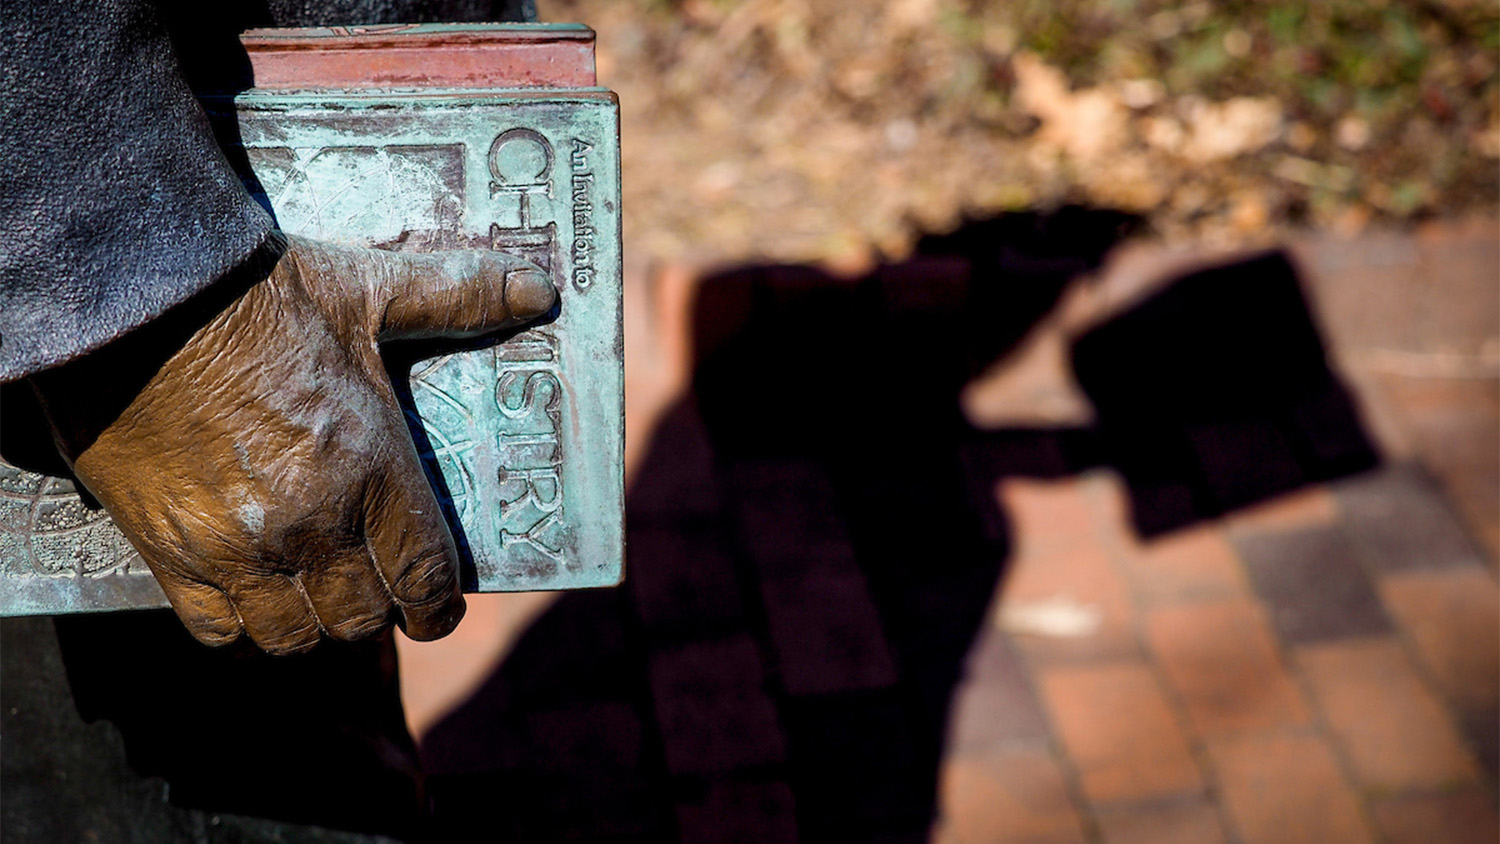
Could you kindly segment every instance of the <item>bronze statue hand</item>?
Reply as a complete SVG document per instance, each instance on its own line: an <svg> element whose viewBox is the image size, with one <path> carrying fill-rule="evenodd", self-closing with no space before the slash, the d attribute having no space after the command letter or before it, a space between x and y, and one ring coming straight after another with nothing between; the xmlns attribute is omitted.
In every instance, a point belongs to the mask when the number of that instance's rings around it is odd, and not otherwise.
<svg viewBox="0 0 1500 844"><path fill-rule="evenodd" d="M150 566L178 614L196 638L208 644L227 644L245 633L266 651L285 653L311 649L325 632L338 639L358 639L399 623L413 639L433 639L451 632L463 615L455 545L425 477L377 347L385 339L474 336L525 323L550 311L557 294L543 271L515 257L483 251L413 255L345 248L292 238L268 275L264 265L246 282L220 284L222 301L185 307L85 358L33 378L63 450L83 485L98 499Z"/></svg>

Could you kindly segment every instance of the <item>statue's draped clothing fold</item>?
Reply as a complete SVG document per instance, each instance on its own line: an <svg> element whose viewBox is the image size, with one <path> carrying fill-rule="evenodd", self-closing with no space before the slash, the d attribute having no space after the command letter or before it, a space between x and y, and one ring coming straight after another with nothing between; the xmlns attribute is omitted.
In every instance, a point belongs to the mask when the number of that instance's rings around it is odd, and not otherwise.
<svg viewBox="0 0 1500 844"><path fill-rule="evenodd" d="M104 345L197 294L253 253L274 229L272 217L252 200L217 142L189 80L221 82L245 61L232 35L246 26L300 26L515 18L521 4L467 0L278 0L211 5L214 11L180 0L0 0L0 383L32 374Z"/></svg>
<svg viewBox="0 0 1500 844"><path fill-rule="evenodd" d="M197 293L251 254L270 234L273 220L252 200L223 156L203 113L182 76L166 30L154 5L140 0L77 0L65 3L6 2L0 47L0 322L0 380L10 380L62 362L103 345Z"/></svg>

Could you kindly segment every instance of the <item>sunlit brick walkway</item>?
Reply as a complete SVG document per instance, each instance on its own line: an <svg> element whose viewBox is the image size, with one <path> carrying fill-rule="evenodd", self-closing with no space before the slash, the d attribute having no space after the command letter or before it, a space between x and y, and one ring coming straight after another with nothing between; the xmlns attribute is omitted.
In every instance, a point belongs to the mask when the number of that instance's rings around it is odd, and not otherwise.
<svg viewBox="0 0 1500 844"><path fill-rule="evenodd" d="M469 617L450 640L401 647L406 714L434 759L489 735L483 824L496 823L489 801L505 783L543 783L499 812L539 840L620 840L621 830L644 830L638 840L871 841L886 814L907 824L878 840L943 844L1473 844L1496 841L1495 776L1500 687L1500 595L1496 583L1500 473L1500 238L1493 220L1292 245L1334 369L1352 391L1381 467L1144 540L1133 526L1131 497L1116 470L1004 475L994 490L1008 560L987 612L961 590L945 593L950 616L973 604L983 616L949 707L933 802L922 766L901 762L899 707L878 707L894 687L887 641L849 560L845 523L832 516L826 479L802 463L713 453L695 413L686 413L695 307L704 310L694 273L678 266L630 275L625 288L632 569L622 590L571 595L471 596ZM1031 338L963 396L971 421L992 431L1077 431L1091 412L1066 362L1072 336L1213 256L1127 245L1031 330ZM723 506L708 479L726 469L748 545L719 542L700 512ZM753 366L795 373L797 362L753 357L729 387L771 401ZM769 636L744 634L740 604L762 606ZM632 640L606 624L620 609L650 635ZM912 604L931 616L907 638L943 627L944 608ZM1030 466L1039 436L1006 459ZM931 555L912 554L912 568L941 568ZM905 672L929 667L906 652ZM910 493L910 477L885 492Z"/></svg>
<svg viewBox="0 0 1500 844"><path fill-rule="evenodd" d="M934 840L942 844L1104 842L1108 844L1493 843L1500 835L1495 806L1497 720L1500 716L1500 597L1496 584L1497 385L1492 371L1499 261L1491 223L1398 236L1303 244L1298 251L1337 369L1353 387L1387 462L1373 472L1302 491L1223 519L1142 543L1128 526L1128 496L1116 476L1102 471L1062 481L1006 480L996 491L1017 535L1015 557L955 698ZM1147 275L1157 255L1124 270Z"/></svg>
<svg viewBox="0 0 1500 844"><path fill-rule="evenodd" d="M1058 483L1007 482L1000 493L1019 531L1018 553L989 628L970 655L968 680L957 695L944 776L942 842L1359 842L1495 841L1497 822L1491 797L1495 733L1500 603L1493 576L1418 466L1402 466L1297 495L1245 515L1141 545L1122 520L1122 492L1106 474ZM1410 508L1428 515L1421 547L1402 559L1364 541L1400 528L1392 512Z"/></svg>

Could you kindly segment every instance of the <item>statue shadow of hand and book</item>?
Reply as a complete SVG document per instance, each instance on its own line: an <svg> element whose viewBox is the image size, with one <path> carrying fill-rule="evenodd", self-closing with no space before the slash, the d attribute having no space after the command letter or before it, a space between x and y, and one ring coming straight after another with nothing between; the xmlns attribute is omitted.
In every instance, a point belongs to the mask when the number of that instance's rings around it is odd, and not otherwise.
<svg viewBox="0 0 1500 844"><path fill-rule="evenodd" d="M982 430L964 417L959 394L980 373L997 369L1137 222L1116 212L1071 208L971 221L950 234L922 238L912 257L846 280L803 265L731 268L701 282L694 312L692 384L657 425L627 497L628 574L622 588L564 593L525 631L480 688L425 735L419 754L436 841L926 841L936 812L937 779L955 691L975 643L994 633L986 618L1012 552L1013 527L994 494L1004 477L1062 479L1105 467L1117 473L1129 495L1131 525L1149 539L1312 484L1370 468L1379 460L1347 391L1329 368L1294 265L1275 252L1189 273L1072 342L1071 371L1094 412L1090 425ZM311 799L330 768L393 793L377 758L332 760L360 742L308 741L306 712L266 712L267 695L293 684L357 688L372 701L362 713L347 693L315 719L320 729L402 733L390 710L391 680L373 649L346 656L375 681L351 685L345 672L256 666L254 695L221 694L213 723L257 727L210 742L181 728L208 717L184 712L182 700L203 700L205 682L237 687L247 670L175 672L171 625L120 615L59 621L64 657L80 713L115 722L140 772L168 779L176 802L198 808L382 831L347 801ZM289 768L303 771L274 788L246 789L258 776ZM227 747L238 748L235 777L208 777ZM95 645L103 635L145 643L107 655ZM389 741L387 758L409 758L399 737Z"/></svg>

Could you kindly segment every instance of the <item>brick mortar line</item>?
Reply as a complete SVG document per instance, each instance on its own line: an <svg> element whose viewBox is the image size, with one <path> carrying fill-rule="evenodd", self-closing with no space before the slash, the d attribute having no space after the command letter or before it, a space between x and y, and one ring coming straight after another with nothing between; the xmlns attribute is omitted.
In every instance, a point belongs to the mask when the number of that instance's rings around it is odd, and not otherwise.
<svg viewBox="0 0 1500 844"><path fill-rule="evenodd" d="M1031 651L1017 643L1016 636L998 625L999 610L1005 599L1009 586L1007 573L997 588L985 615L989 623L994 624L1022 667L1022 680L1031 695L1046 726L1045 745L1058 766L1068 798L1079 821L1084 840L1090 844L1103 844L1103 833L1092 804L1083 790L1081 772L1077 764L1061 740L1060 731L1046 697L1041 693L1037 679L1040 666ZM993 493L997 499L995 503L1004 512L1005 505L997 485ZM1097 527L1091 517L1088 528L1090 539L1096 539ZM1019 519L1012 515L1011 520L1014 529L1020 529ZM1082 483L1082 476L1076 476L1068 482ZM1017 550L1013 545L1011 555Z"/></svg>
<svg viewBox="0 0 1500 844"><path fill-rule="evenodd" d="M1152 648L1145 632L1146 613L1126 568L1128 549L1116 533L1104 543L1110 563L1130 586L1131 629L1148 669L1162 692L1175 723L1186 741L1204 780L1204 797L1212 805L1229 844L1245 844L1245 835L1227 805L1225 788L1208 748L1208 737L1199 731L1193 722L1184 697L1166 674L1160 655ZM1311 717L1309 725L1302 727L1283 726L1270 729L1225 730L1222 735L1299 735L1317 738L1334 753L1341 775L1357 796L1363 821L1378 840L1386 840L1375 823L1366 797L1329 728L1324 714L1309 690L1300 670L1291 659L1290 647L1282 638L1270 620L1270 610L1253 589L1242 599L1249 602L1273 640L1273 650L1282 670L1292 676L1298 692ZM1247 584L1252 583L1242 555L1231 543L1237 568ZM1173 603L1183 607L1223 602L1223 597ZM1224 518L1212 519L1214 530L1227 531ZM1102 494L1099 490L1089 489L1090 499L1096 499Z"/></svg>
<svg viewBox="0 0 1500 844"><path fill-rule="evenodd" d="M1212 808L1228 844L1244 844L1243 836L1233 823L1223 799L1223 785L1208 754L1206 745L1192 724L1184 701L1167 676L1145 632L1145 603L1128 566L1131 549L1125 540L1126 532L1132 530L1128 523L1119 525L1116 530L1097 530L1109 564L1125 585L1130 614L1130 631L1142 660L1164 698L1173 723L1186 743L1202 782L1202 792L1190 799L1206 801ZM1112 491L1124 495L1126 508L1130 504L1123 477L1113 470L1105 470L1111 484L1092 483L1085 490L1096 527L1101 527L1109 512L1108 496ZM1169 799L1159 798L1153 801L1138 801L1116 804L1120 809L1134 805L1169 804ZM1101 807L1088 803L1091 814L1097 815Z"/></svg>
<svg viewBox="0 0 1500 844"><path fill-rule="evenodd" d="M1040 693L1036 679L1039 667L1027 650L1015 644L1012 634L1002 631L1001 635L1013 646L1019 662L1024 666L1023 680L1032 694L1047 728L1046 746L1057 763L1069 798L1079 819L1085 840L1091 844L1102 844L1102 830L1082 786L1081 771L1061 740L1059 730L1045 696ZM1003 597L1003 587L998 593Z"/></svg>
<svg viewBox="0 0 1500 844"><path fill-rule="evenodd" d="M1271 619L1271 610L1255 591L1243 555L1232 545L1239 569L1253 588L1247 597L1270 634L1276 657L1296 688L1309 714L1309 726L1291 730L1284 728L1261 731L1268 735L1310 735L1316 737L1331 752L1340 775L1355 796L1361 818L1376 841L1390 843L1375 821L1367 789L1360 785L1349 759L1333 732L1324 709L1310 688L1310 684L1295 657L1295 647L1284 640ZM1334 525L1347 540L1342 508L1335 513ZM1368 577L1368 570L1356 549L1357 562ZM1347 641L1354 638L1374 638L1366 636L1337 639L1332 641ZM1303 530L1324 529L1319 526L1299 528ZM1332 495L1327 483L1321 485ZM1287 533L1293 531L1252 531ZM1382 599L1382 609L1388 611Z"/></svg>
<svg viewBox="0 0 1500 844"><path fill-rule="evenodd" d="M1258 596L1252 596L1253 601L1259 613L1264 616L1278 657L1307 706L1311 722L1309 728L1331 752L1340 774L1355 796L1361 817L1376 841L1391 842L1377 822L1373 812L1371 789L1361 784L1351 759L1334 733L1325 708L1313 690L1304 668L1296 658L1298 647L1285 641L1269 618L1270 610ZM1356 564L1370 580L1382 609L1392 621L1392 633L1376 636L1367 635L1335 638L1318 644L1341 643L1359 640L1374 641L1389 637L1400 639L1405 638L1404 626L1396 621L1380 592L1379 581L1352 540L1347 520L1340 506L1332 524L1354 552ZM1243 570L1246 564L1236 548L1236 557ZM1402 649L1410 656L1405 643ZM1451 718L1452 712L1450 707L1447 713Z"/></svg>
<svg viewBox="0 0 1500 844"><path fill-rule="evenodd" d="M1104 498L1108 490L1123 486L1123 478L1116 470L1101 467L1080 474L1072 481L1080 486L1088 512L1088 539L1104 549L1107 563L1128 587L1131 581L1125 578L1119 564L1119 532L1109 530L1105 520L1108 512ZM1081 772L1059 741L1068 766L1070 784L1077 793L1076 799L1084 822L1087 841L1103 844L1103 830L1099 818L1099 806L1089 799L1083 789ZM1135 597L1127 587L1127 597L1131 620L1130 626L1135 646L1145 662L1145 651L1137 629L1138 615ZM1123 662L1118 656L1102 660L1093 659L1083 660L1080 664L1096 665ZM1031 674L1036 671L1027 659ZM1043 706L1044 713L1051 709L1047 706ZM1047 717L1050 726L1051 720L1049 711ZM1055 727L1050 731L1057 736Z"/></svg>
<svg viewBox="0 0 1500 844"><path fill-rule="evenodd" d="M1188 746L1190 753L1203 781L1202 799L1210 805L1228 844L1245 844L1244 836L1226 805L1224 785L1208 751L1206 741L1193 724L1184 699L1166 674L1159 655L1150 645L1150 638L1145 633L1146 616L1132 586L1131 602L1132 614L1131 629L1150 673L1162 693L1175 724ZM1111 563L1125 576L1123 553L1117 553L1122 544L1117 542L1110 554ZM1206 602L1184 602L1182 606Z"/></svg>
<svg viewBox="0 0 1500 844"><path fill-rule="evenodd" d="M1480 762L1474 742L1461 718L1457 700L1444 688L1406 622L1395 612L1387 601L1382 587L1387 579L1367 561L1358 544L1353 541L1353 530L1341 512L1334 525L1354 553L1356 564L1370 580L1376 597L1391 623L1391 632L1385 636L1397 642L1419 682L1441 703L1448 722L1460 739L1477 773L1476 779L1494 803L1500 782ZM1495 574L1487 565L1416 570L1410 573L1394 572L1390 576L1399 577L1405 574L1440 573L1470 569L1481 572L1493 582ZM1441 504L1459 521L1446 499ZM1364 636L1335 640L1342 642L1357 638L1371 640L1377 637ZM1306 681L1299 669L1298 679L1305 687ZM1344 754L1339 750L1341 761ZM1423 471L1430 471L1423 465Z"/></svg>
<svg viewBox="0 0 1500 844"><path fill-rule="evenodd" d="M1307 702L1313 723L1323 742L1330 750L1341 775L1356 797L1360 814L1376 841L1395 844L1384 832L1378 823L1373 811L1374 789L1361 784L1354 769L1352 759L1344 750L1342 744L1333 733L1327 714L1318 698L1310 689L1311 684L1301 666L1294 662L1289 668L1289 673ZM1363 636L1334 640L1341 643L1358 640L1377 641L1379 637Z"/></svg>

